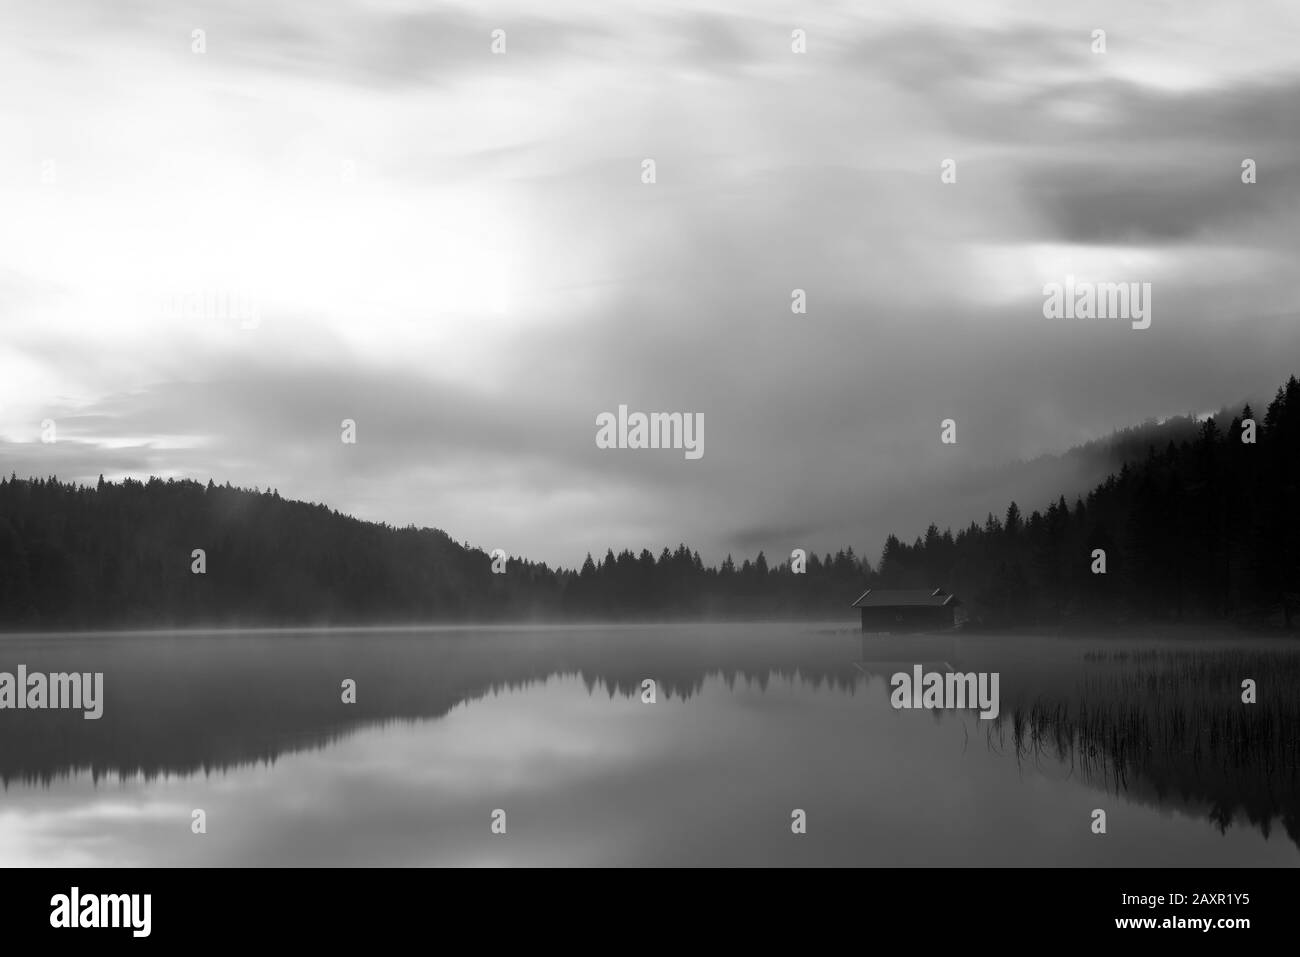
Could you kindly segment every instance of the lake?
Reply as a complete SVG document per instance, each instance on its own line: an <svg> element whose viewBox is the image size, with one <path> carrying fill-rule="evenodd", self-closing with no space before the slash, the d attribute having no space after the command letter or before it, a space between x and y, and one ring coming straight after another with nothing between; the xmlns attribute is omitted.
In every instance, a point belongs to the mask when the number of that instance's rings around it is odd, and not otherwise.
<svg viewBox="0 0 1300 957"><path fill-rule="evenodd" d="M76 711L0 710L0 865L873 865L1300 866L1300 646L1281 638L1077 638L971 635L862 638L851 625L767 623L596 627L443 628L411 630L0 636L0 671L103 671L103 716L89 721ZM889 676L916 665L1000 674L1000 713L989 721L974 711L894 709ZM1257 703L1242 703L1244 679L1257 682ZM355 704L342 701L345 678L355 682ZM1106 811L1106 833L1092 832L1097 809ZM202 810L206 833L193 833L194 811ZM806 833L793 833L796 810L804 813Z"/></svg>

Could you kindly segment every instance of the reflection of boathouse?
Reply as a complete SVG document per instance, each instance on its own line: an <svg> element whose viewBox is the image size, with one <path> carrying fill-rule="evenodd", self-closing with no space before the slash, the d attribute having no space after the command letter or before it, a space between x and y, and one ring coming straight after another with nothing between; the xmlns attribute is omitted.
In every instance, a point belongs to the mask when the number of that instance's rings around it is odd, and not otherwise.
<svg viewBox="0 0 1300 957"><path fill-rule="evenodd" d="M956 609L961 603L955 596L937 588L931 591L920 589L868 589L852 604L861 610L861 627L864 632L891 632L926 631L952 628L955 624Z"/></svg>

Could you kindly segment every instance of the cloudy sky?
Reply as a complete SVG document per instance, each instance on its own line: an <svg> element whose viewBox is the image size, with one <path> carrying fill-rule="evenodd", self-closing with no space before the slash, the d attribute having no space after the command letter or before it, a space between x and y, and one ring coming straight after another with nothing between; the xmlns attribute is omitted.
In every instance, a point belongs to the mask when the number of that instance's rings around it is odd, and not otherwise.
<svg viewBox="0 0 1300 957"><path fill-rule="evenodd" d="M1004 506L1011 490L998 465L1067 447L1151 416L1210 409L1269 391L1300 366L1300 322L1294 278L1300 243L1300 4L1277 2L882 2L402 2L0 1L0 468L67 479L162 475L266 487L376 520L442 527L459 540L573 566L590 550L689 542L706 556L853 545L875 557L887 531L913 537L930 521L960 523ZM1140 332L1124 321L1044 319L1043 285L1065 278L1152 283L1153 326ZM595 417L624 403L634 410L703 413L706 454L597 449ZM940 444L942 419L957 420L957 445ZM794 288L807 290L807 315L791 314ZM357 421L357 444L340 442L342 419ZM1240 182L1244 158L1256 160L1258 183ZM956 160L957 182L940 182L943 160ZM806 53L792 52L792 30L806 31ZM643 160L655 160L656 182L642 183Z"/></svg>

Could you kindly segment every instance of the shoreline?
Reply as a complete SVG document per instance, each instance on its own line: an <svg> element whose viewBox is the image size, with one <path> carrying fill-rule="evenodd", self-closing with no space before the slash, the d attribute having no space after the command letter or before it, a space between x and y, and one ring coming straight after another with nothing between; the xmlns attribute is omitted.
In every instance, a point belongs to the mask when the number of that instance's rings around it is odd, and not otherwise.
<svg viewBox="0 0 1300 957"><path fill-rule="evenodd" d="M1249 629L1231 624L1218 625L1207 622L1135 624L1093 629L1030 625L1001 628L961 628L940 632L864 633L853 619L730 618L724 619L662 619L598 621L579 620L567 621L438 622L395 624L328 624L177 626L0 631L0 640L106 637L219 636L299 635L437 633L542 632L659 629L680 629L734 625L787 626L822 634L840 634L872 640L929 640L939 637L968 639L995 638L1035 638L1053 640L1222 640L1230 638L1300 640L1300 631L1281 628Z"/></svg>

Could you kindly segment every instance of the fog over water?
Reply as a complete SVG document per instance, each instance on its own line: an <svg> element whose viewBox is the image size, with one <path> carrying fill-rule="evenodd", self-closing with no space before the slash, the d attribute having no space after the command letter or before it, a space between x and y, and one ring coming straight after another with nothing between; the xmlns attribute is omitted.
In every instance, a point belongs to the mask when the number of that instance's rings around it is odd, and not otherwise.
<svg viewBox="0 0 1300 957"><path fill-rule="evenodd" d="M106 701L101 720L66 712L8 712L0 726L0 862L7 864L778 864L1010 864L1294 866L1300 863L1300 791L1292 703L1264 688L1259 708L1243 719L1236 676L1244 669L1286 682L1300 666L1300 653L1283 641L1055 639L1046 636L862 638L851 628L768 624L89 636L0 638L0 668L103 669ZM928 669L999 673L1001 714L994 722L968 712L895 710L890 703L890 677L920 662ZM1091 814L1107 810L1108 834L1092 834ZM205 811L206 834L191 833L194 809ZM356 681L356 704L342 703L345 678ZM807 833L791 834L792 813L806 815ZM496 810L506 812L506 834L490 831ZM646 702L645 680L655 681L655 702Z"/></svg>

